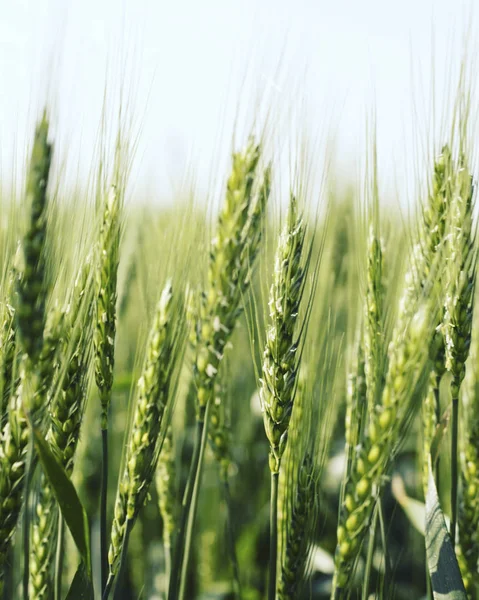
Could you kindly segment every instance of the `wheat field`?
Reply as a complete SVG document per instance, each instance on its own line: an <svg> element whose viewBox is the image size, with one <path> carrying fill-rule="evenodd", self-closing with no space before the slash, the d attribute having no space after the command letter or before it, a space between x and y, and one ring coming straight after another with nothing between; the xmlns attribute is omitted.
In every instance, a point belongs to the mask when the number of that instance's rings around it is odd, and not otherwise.
<svg viewBox="0 0 479 600"><path fill-rule="evenodd" d="M218 210L191 197L179 198L171 208L128 202L135 138L120 119L113 145L105 145L93 165L89 183L65 196L50 106L41 111L31 138L22 188L2 195L0 221L0 597L6 600L213 599L259 600L377 598L478 599L479 591L479 335L475 288L477 254L473 85L460 76L444 138L431 145L416 167L418 199L408 217L386 205L380 191L374 133L364 153L370 158L360 182L341 187L326 164L316 161L325 181L320 190L310 186L305 165L290 166L286 195L277 183L284 180L270 125L254 124L244 137L237 135L227 171L214 174L221 185Z"/></svg>

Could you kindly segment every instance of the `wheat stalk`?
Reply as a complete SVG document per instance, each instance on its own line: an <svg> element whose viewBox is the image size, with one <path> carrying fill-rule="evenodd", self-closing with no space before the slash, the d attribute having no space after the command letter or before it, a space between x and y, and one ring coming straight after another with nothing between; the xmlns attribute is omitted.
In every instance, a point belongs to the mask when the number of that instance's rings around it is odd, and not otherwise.
<svg viewBox="0 0 479 600"><path fill-rule="evenodd" d="M163 524L163 541L165 553L165 578L168 583L171 570L171 555L174 542L174 535L177 524L177 488L175 464L175 449L171 424L167 431L159 457L155 480L159 503L159 509Z"/></svg>

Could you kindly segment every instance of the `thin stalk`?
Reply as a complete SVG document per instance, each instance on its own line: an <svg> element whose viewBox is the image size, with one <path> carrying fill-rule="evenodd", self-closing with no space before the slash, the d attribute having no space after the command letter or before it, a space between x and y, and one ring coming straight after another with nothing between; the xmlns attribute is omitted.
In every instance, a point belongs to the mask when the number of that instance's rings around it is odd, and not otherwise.
<svg viewBox="0 0 479 600"><path fill-rule="evenodd" d="M384 558L384 576L383 581L385 582L386 586L390 580L390 568L388 552L387 538L383 505L381 499L379 499L378 506L378 512L380 528L381 540ZM383 593L383 597L388 597L388 595Z"/></svg>
<svg viewBox="0 0 479 600"><path fill-rule="evenodd" d="M187 516L187 524L182 563L179 595L179 599L183 600L185 596L189 561L189 557L191 549L193 532L197 509L200 488L204 454L207 443L207 434L210 412L210 402L208 402L205 412L200 446L199 451L199 455L192 495Z"/></svg>
<svg viewBox="0 0 479 600"><path fill-rule="evenodd" d="M176 544L173 555L172 567L169 585L169 591L168 596L169 600L176 600L178 596L178 585L183 559L184 541L188 517L188 508L190 504L194 486L194 479L193 475L195 475L199 460L200 449L204 422L197 421L196 426L195 439L192 460L190 470L182 504L180 521L176 538Z"/></svg>
<svg viewBox="0 0 479 600"><path fill-rule="evenodd" d="M165 589L165 599L168 595L168 585L171 575L172 550L171 545L172 544L164 545L165 557L165 582L166 580Z"/></svg>
<svg viewBox="0 0 479 600"><path fill-rule="evenodd" d="M168 595L169 600L178 600L179 594L179 585L182 572L182 566L185 561L186 553L185 539L188 520L195 484L197 472L204 453L204 447L206 440L206 435L202 435L208 429L205 426L206 415L204 420L197 419L193 454L187 483L182 502L180 522L178 528L173 555L172 567ZM209 415L209 402L206 411Z"/></svg>
<svg viewBox="0 0 479 600"><path fill-rule="evenodd" d="M439 385L439 381L437 386L434 391L435 397L435 407L436 409L435 414L436 418L436 422L438 425L441 421L440 393ZM440 456L436 457L435 472L435 477L436 487L438 494L439 499L440 497Z"/></svg>
<svg viewBox="0 0 479 600"><path fill-rule="evenodd" d="M375 543L376 532L379 510L377 506L373 516L370 530L367 557L366 561L364 578L362 594L362 600L367 600L368 598L373 559Z"/></svg>
<svg viewBox="0 0 479 600"><path fill-rule="evenodd" d="M109 573L109 575L104 589L102 592L102 600L108 600L114 581L115 577L112 573Z"/></svg>
<svg viewBox="0 0 479 600"><path fill-rule="evenodd" d="M426 594L427 600L433 600L433 598L431 582L429 571L427 564L426 565Z"/></svg>
<svg viewBox="0 0 479 600"><path fill-rule="evenodd" d="M101 578L101 587L102 591L106 589L108 572L108 556L107 533L107 506L108 484L108 429L102 429L102 463L101 486L100 515L100 546Z"/></svg>
<svg viewBox="0 0 479 600"><path fill-rule="evenodd" d="M456 530L457 520L457 498L458 476L458 430L459 408L458 398L453 398L452 403L452 427L451 450L451 529L450 531L452 546L455 547Z"/></svg>
<svg viewBox="0 0 479 600"><path fill-rule="evenodd" d="M126 519L125 532L123 544L121 553L120 560L119 568L117 574L117 582L115 588L114 598L120 598L119 592L124 588L123 583L123 579L125 575L125 571L127 560L127 555L130 535L133 528L134 523L133 519ZM104 596L102 600L107 600L108 596Z"/></svg>
<svg viewBox="0 0 479 600"><path fill-rule="evenodd" d="M235 535L234 537L232 514L232 500L228 480L224 479L223 484L224 496L227 513L227 520L226 529L228 550L230 555L230 559L233 571L233 580L235 591L235 595L238 600L241 600L242 596L238 562L236 552Z"/></svg>
<svg viewBox="0 0 479 600"><path fill-rule="evenodd" d="M23 600L29 600L29 579L30 571L29 567L30 549L30 491L36 465L33 459L33 430L31 430L29 444L28 455L27 472L25 482L25 490L24 494L25 498L24 503L24 508L22 524L23 530Z"/></svg>
<svg viewBox="0 0 479 600"><path fill-rule="evenodd" d="M277 556L278 534L277 519L278 497L279 472L271 472L271 488L270 511L270 546L269 567L268 600L275 600L276 594L277 564Z"/></svg>
<svg viewBox="0 0 479 600"><path fill-rule="evenodd" d="M58 533L56 554L55 567L54 594L54 600L61 600L62 586L62 579L64 555L64 523L63 518L59 510L58 521Z"/></svg>

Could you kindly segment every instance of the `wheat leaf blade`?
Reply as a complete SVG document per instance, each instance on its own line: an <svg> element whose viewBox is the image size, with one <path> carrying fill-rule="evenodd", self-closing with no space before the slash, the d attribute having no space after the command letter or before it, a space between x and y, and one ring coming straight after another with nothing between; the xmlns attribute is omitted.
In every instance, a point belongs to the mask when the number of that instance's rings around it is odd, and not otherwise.
<svg viewBox="0 0 479 600"><path fill-rule="evenodd" d="M94 600L94 592L92 582L88 575L84 562L81 562L75 574L68 592L64 600Z"/></svg>
<svg viewBox="0 0 479 600"><path fill-rule="evenodd" d="M90 579L92 570L91 563L90 538L90 529L87 514L78 496L74 486L64 470L51 451L47 443L41 433L37 430L33 428L34 444L45 473L50 483L64 519L71 533L76 545L85 564L86 571Z"/></svg>
<svg viewBox="0 0 479 600"><path fill-rule="evenodd" d="M444 514L441 508L433 475L430 458L428 464L428 489L426 497L426 546L427 562L430 575L433 594L435 600L468 600L461 576L453 545L447 529Z"/></svg>

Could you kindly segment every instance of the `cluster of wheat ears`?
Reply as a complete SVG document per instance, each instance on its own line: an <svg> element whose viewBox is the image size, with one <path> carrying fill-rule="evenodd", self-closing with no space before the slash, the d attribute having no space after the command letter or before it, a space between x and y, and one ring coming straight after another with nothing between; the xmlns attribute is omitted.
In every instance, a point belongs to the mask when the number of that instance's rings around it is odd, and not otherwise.
<svg viewBox="0 0 479 600"><path fill-rule="evenodd" d="M466 112L462 110L448 140L430 159L433 166L415 218L400 239L380 209L376 173L368 186L368 198L353 227L364 232L354 248L335 250L356 265L356 284L345 285L338 260L329 244L349 215L332 203L315 221L309 214L305 187L292 188L279 236L269 220L275 166L266 159L263 142L252 136L233 156L224 199L206 255L207 271L197 286L180 267L165 275L149 315L148 335L140 338L127 415L123 421L119 471L112 474L112 457L117 395L116 354L126 342L121 339L122 312L133 280L128 274L120 294L120 257L125 228L125 191L128 168L117 146L111 174L98 177L88 227L80 222L69 260L59 260L55 237L63 226L60 202L51 180L53 145L47 113L38 121L22 201L5 205L8 234L2 233L0 346L0 598L124 598L136 526L153 498L161 518L156 537L163 540L160 594L171 600L195 597L194 566L209 550L198 525L205 462L216 462L220 503L227 511L225 549L232 597L282 599L314 597L311 579L314 547L321 539L323 473L332 440L345 432L344 469L337 508L327 518L336 532L333 570L328 593L333 598L390 596L394 579L387 551L387 520L383 502L396 459L413 430L422 447L416 454L424 497L424 585L430 598L479 598L479 341L473 333L477 247L475 242L474 191ZM232 415L250 412L249 398L237 392L232 406L227 380L240 354L232 350L238 322L246 325L263 423L252 437L262 437L265 460L262 464L270 508L266 564L255 592L236 546L242 533L235 517L235 456L241 443ZM99 435L98 511L92 514L82 490L83 462L95 430ZM194 405L187 436L193 437L183 480L177 475L182 431L176 414ZM338 304L349 314L341 335L336 335L341 316ZM373 560L380 547L383 564L378 573ZM263 290L254 264L264 264ZM169 253L160 243L150 257ZM140 561L148 562L146 549L139 549ZM268 246L273 246L274 260L267 261ZM111 495L111 474L117 495Z"/></svg>

